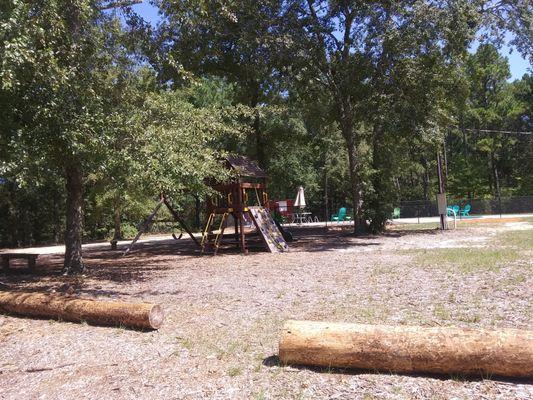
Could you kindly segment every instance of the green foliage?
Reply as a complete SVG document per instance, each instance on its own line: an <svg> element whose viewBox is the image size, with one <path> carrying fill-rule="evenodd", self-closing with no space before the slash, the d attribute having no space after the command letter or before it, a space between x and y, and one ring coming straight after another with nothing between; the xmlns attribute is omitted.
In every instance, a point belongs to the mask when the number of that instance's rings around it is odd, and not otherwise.
<svg viewBox="0 0 533 400"><path fill-rule="evenodd" d="M62 237L64 228L64 219L63 212L64 194L62 188L62 181L55 181L48 176L34 176L24 184L17 182L16 175L3 175L4 182L0 187L0 244L4 246L27 246L42 243L58 242Z"/></svg>
<svg viewBox="0 0 533 400"><path fill-rule="evenodd" d="M126 239L133 239L138 232L137 228L130 223L121 223L121 233L123 238ZM110 236L113 237L114 235Z"/></svg>
<svg viewBox="0 0 533 400"><path fill-rule="evenodd" d="M315 97L317 92L326 92L324 103L342 133L348 155L352 199L356 209L356 221L365 217L370 220L371 230L380 231L390 214L394 197L395 155L403 140L424 142L427 148L443 137L443 126L450 122L449 92L454 84L457 62L466 50L465 44L474 37L469 23L476 15L474 5L443 2L345 3L311 2L300 2L301 14L293 27L294 51L298 68L294 78L302 95ZM426 24L428 14L432 15L433 24Z"/></svg>
<svg viewBox="0 0 533 400"><path fill-rule="evenodd" d="M267 170L273 186L270 194L275 198L292 198L296 196L296 190L300 185L306 187L306 195L312 199L318 191L317 172L314 163L315 157L312 139L305 127L301 117L287 109L277 109L264 110L262 121L264 121L262 128L263 133L269 138L264 150L268 160Z"/></svg>
<svg viewBox="0 0 533 400"><path fill-rule="evenodd" d="M11 98L19 128L9 144L12 151L20 150L17 155L24 157L26 163L44 157L60 171L66 166L76 164L97 163L108 138L102 131L105 125L106 93L105 78L118 52L116 42L108 39L107 35L115 33L119 28L118 21L106 17L88 2L73 3L56 0L47 2L32 2L12 1L10 10L2 15L1 35L3 39L1 78L2 91Z"/></svg>
<svg viewBox="0 0 533 400"><path fill-rule="evenodd" d="M283 46L280 34L286 21L286 9L281 1L273 0L254 1L250 0L213 2L209 1L185 0L175 1L157 0L156 3L164 15L163 25L158 32L158 41L168 43L163 50L164 57L159 56L152 58L152 62L160 73L160 79L177 83L189 71L202 75L213 75L222 76L232 83L236 83L235 90L238 102L254 107L265 99L279 84L279 76L274 69L274 60Z"/></svg>
<svg viewBox="0 0 533 400"><path fill-rule="evenodd" d="M477 131L476 129L504 131L526 131L532 129L529 121L530 106L520 94L519 89L523 95L532 90L527 88L527 82L530 78L526 75L522 80L511 83L507 81L510 76L508 60L499 55L495 47L488 44L481 44L476 53L469 57L466 66L466 74L469 90L465 105L461 111L459 129L452 131L449 141L450 160L449 167L449 190L454 195L464 197L498 196L498 187L503 195L530 194L533 188L528 182L524 167L528 169L533 166L530 156L530 152L533 145L526 135Z"/></svg>
<svg viewBox="0 0 533 400"><path fill-rule="evenodd" d="M148 98L136 122L137 126L145 129L137 131L132 150L135 156L130 165L130 178L134 181L145 184L153 193L163 192L171 195L175 195L187 190L198 193L205 188L204 178L214 178L224 173L218 159L220 155L211 145L218 136L231 133L231 128L223 122L223 118L230 117L218 110L210 109L199 109L184 100L179 92L161 92L153 95Z"/></svg>
<svg viewBox="0 0 533 400"><path fill-rule="evenodd" d="M230 106L231 87L221 81L205 79L198 81L190 78L186 87L171 91L158 87L152 70L136 62L129 52L127 34L116 14L104 12L108 2L69 2L58 0L46 2L26 2L13 0L2 9L0 29L2 62L0 68L0 101L10 112L1 116L6 128L1 133L2 150L7 155L2 160L1 173L21 187L31 187L37 174L47 184L61 182L61 177L78 173L82 185L67 186L69 191L74 190L84 196L87 201L85 233L92 237L104 237L109 231L110 214L117 213L115 228L120 227L120 212L134 213L137 203L148 209L149 199L161 192L174 196L183 195L185 191L198 195L206 190L203 180L224 175L218 159L225 153L220 146L226 139L243 133L240 120L246 117L246 109ZM70 214L69 239L80 250L82 227L79 215ZM7 202L8 215L20 212L20 206ZM31 231L35 226L30 217L26 225ZM19 196L18 192L8 189L9 196ZM84 204L72 203L73 209L78 210ZM8 238L11 243L20 239Z"/></svg>
<svg viewBox="0 0 533 400"><path fill-rule="evenodd" d="M131 236L133 227L147 215L161 191L169 195L190 223L196 216L197 200L209 191L204 180L228 177L219 160L231 152L253 156L268 172L271 198L294 198L298 186L304 186L309 207L319 216L326 196L331 214L341 206L355 209L358 219L367 221L371 232L381 232L394 207L404 199L433 199L436 189L435 154L445 141L448 161L448 188L451 195L464 197L533 194L533 143L529 136L484 133L475 129L532 131L533 78L529 75L509 84L509 62L497 53L506 29L514 32L513 44L524 54L531 54L530 28L531 11L527 1L504 2L476 1L325 2L294 0L154 1L165 17L157 28L150 27L130 10L109 1L37 1L9 0L0 3L0 237L1 244L22 245L58 240L66 227L69 239ZM466 50L478 34L483 42L472 56ZM84 206L84 227L75 211Z"/></svg>

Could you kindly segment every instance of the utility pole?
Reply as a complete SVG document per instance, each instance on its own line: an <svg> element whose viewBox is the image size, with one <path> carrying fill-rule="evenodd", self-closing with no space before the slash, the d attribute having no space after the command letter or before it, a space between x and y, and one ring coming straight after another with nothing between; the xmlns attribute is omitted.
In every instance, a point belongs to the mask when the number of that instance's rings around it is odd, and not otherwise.
<svg viewBox="0 0 533 400"><path fill-rule="evenodd" d="M325 215L325 229L327 232L328 228L328 219L329 215L328 208L328 179L327 168L325 164L323 168L325 177L324 190L324 195Z"/></svg>
<svg viewBox="0 0 533 400"><path fill-rule="evenodd" d="M439 191L437 197L438 210L440 217L440 230L447 230L447 208L445 186L443 174L442 158L439 150L437 153L437 169L438 175Z"/></svg>
<svg viewBox="0 0 533 400"><path fill-rule="evenodd" d="M494 165L494 170L496 189L498 198L498 202L499 212L500 218L502 218L502 213L501 194L499 180L499 176L497 167L495 166Z"/></svg>

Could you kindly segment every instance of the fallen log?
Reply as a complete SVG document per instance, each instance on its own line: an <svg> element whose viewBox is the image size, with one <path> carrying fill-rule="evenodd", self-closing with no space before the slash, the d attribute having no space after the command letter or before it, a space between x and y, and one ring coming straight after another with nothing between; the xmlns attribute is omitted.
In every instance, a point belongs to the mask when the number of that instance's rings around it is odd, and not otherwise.
<svg viewBox="0 0 533 400"><path fill-rule="evenodd" d="M279 347L279 357L282 364L304 365L328 367L351 368L384 372L454 374L472 376L500 376L526 378L533 378L533 331L510 329L489 330L477 329L430 327L371 325L302 321L287 321L283 327Z"/></svg>
<svg viewBox="0 0 533 400"><path fill-rule="evenodd" d="M84 299L66 295L54 294L19 292L0 292L0 313L4 313L43 318L48 318L76 322L85 322L97 325L120 326L143 329L159 329L164 319L164 315L161 306L147 303L129 303L114 301L101 301L90 299Z"/></svg>

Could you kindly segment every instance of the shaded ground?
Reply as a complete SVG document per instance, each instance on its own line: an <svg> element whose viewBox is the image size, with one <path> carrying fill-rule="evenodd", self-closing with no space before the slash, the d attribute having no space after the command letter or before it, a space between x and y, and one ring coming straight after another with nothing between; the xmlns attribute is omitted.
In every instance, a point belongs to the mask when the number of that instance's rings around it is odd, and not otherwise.
<svg viewBox="0 0 533 400"><path fill-rule="evenodd" d="M52 321L0 316L0 399L69 398L232 399L354 399L454 398L533 399L533 386L525 382L489 380L463 380L456 377L423 377L284 367L278 366L275 358L281 323L288 318L369 323L469 326L474 327L510 327L532 329L533 280L531 272L533 255L533 223L521 220L485 226L478 224L443 233L432 229L418 230L400 225L383 236L354 238L341 228L335 228L326 233L320 228L292 228L297 241L291 244L291 252L282 254L254 252L246 257L229 250L216 257L200 256L189 240L143 243L129 256L119 259L120 251L90 248L85 255L89 270L85 277L71 278L60 276L61 256L49 254L39 258L37 275L28 276L22 272L0 276L0 290L29 290L67 292L90 297L162 303L167 313L166 322L158 332L143 332Z"/></svg>

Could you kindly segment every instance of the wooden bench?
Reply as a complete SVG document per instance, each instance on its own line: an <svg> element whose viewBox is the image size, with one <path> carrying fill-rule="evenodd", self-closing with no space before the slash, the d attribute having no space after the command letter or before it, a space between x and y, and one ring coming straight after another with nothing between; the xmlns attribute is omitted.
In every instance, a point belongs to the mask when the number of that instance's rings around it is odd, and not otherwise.
<svg viewBox="0 0 533 400"><path fill-rule="evenodd" d="M39 254L29 253L1 253L0 255L2 258L2 264L3 268L6 273L10 270L10 259L26 259L27 261L28 269L31 273L34 270L37 257L38 259Z"/></svg>

